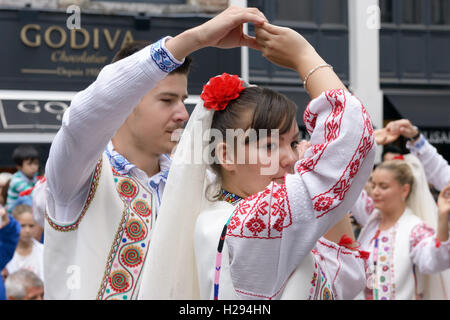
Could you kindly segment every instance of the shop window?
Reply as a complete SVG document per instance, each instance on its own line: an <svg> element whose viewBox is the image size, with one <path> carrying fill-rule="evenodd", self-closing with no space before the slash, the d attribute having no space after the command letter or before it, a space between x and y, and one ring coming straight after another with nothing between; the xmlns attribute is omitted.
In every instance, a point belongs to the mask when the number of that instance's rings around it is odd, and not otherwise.
<svg viewBox="0 0 450 320"><path fill-rule="evenodd" d="M402 0L402 13L403 11L402 17L403 15L402 23L407 24L421 24L422 22L422 0Z"/></svg>
<svg viewBox="0 0 450 320"><path fill-rule="evenodd" d="M393 0L380 0L379 2L381 14L381 22L384 23L392 23L394 22L393 17Z"/></svg>
<svg viewBox="0 0 450 320"><path fill-rule="evenodd" d="M276 5L276 19L283 20L293 21L310 22L314 22L314 4L313 0L292 1L290 0L277 0Z"/></svg>
<svg viewBox="0 0 450 320"><path fill-rule="evenodd" d="M450 25L450 0L432 0L431 5L431 21L433 25Z"/></svg>
<svg viewBox="0 0 450 320"><path fill-rule="evenodd" d="M332 0L322 0L322 23L337 24L343 24L344 22L344 17L342 8L344 7L342 3L342 1Z"/></svg>

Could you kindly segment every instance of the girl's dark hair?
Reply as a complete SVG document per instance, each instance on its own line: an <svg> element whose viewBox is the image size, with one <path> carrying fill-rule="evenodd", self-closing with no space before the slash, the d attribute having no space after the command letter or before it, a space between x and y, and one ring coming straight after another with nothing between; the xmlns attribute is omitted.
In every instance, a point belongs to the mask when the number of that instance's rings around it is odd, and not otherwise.
<svg viewBox="0 0 450 320"><path fill-rule="evenodd" d="M226 137L226 129L242 129L245 131L249 129L255 129L258 138L259 129L267 129L267 135L270 136L272 130L278 129L280 135L289 131L296 116L297 110L297 105L291 100L284 95L268 88L252 87L247 87L240 94L238 98L230 102L224 110L219 111L215 111L212 122L211 129L215 129L221 131L222 137ZM219 179L221 179L221 167L217 160L210 166ZM216 156L214 150L210 150L212 156ZM214 146L211 140L209 146ZM217 197L216 193L213 197Z"/></svg>
<svg viewBox="0 0 450 320"><path fill-rule="evenodd" d="M15 148L13 152L12 157L13 160L16 165L21 166L23 165L23 161L28 160L33 160L41 158L37 149L30 145L21 145L16 148Z"/></svg>

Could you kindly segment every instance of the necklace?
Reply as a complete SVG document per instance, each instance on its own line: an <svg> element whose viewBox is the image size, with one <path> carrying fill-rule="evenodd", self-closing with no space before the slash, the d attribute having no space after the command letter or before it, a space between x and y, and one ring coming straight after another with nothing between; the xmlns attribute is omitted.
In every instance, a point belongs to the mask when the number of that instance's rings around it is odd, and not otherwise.
<svg viewBox="0 0 450 320"><path fill-rule="evenodd" d="M234 194L229 192L224 189L221 189L219 196L219 200L227 202L233 205L234 205L241 200L242 200L242 198Z"/></svg>

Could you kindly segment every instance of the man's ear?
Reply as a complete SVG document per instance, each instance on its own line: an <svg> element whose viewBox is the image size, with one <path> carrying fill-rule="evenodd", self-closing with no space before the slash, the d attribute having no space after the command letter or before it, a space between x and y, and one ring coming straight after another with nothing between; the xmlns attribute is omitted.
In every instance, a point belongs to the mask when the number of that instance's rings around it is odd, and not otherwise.
<svg viewBox="0 0 450 320"><path fill-rule="evenodd" d="M222 142L221 142L217 144L216 149L216 155L219 162L219 163L223 169L230 172L235 170L235 162L233 158L233 152L228 152L226 143Z"/></svg>

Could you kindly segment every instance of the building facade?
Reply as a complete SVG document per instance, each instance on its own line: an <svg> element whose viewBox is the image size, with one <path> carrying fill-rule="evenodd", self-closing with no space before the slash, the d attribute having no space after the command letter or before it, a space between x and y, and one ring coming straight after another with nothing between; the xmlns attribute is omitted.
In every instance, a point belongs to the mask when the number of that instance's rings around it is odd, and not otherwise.
<svg viewBox="0 0 450 320"><path fill-rule="evenodd" d="M95 78L101 68L110 61L114 53L125 43L134 39L154 40L164 35L173 35L205 21L232 3L259 8L272 23L293 28L307 38L353 92L361 98L369 111L376 126L380 127L394 119L407 118L417 125L445 158L450 161L450 39L450 0L151 0L0 0L0 24L3 43L10 43L10 49L0 61L0 114L1 118L0 139L0 169L12 168L11 152L18 143L33 143L40 147L45 161L52 138L59 127L62 113L67 109L74 93L88 86ZM201 92L202 85L210 76L223 72L238 73L253 83L270 87L291 97L299 106L298 119L303 135L307 137L302 120L303 111L310 99L295 73L271 64L256 51L248 49L224 51L209 48L195 54L193 71L190 80L189 90L192 97L188 106L190 110ZM81 29L74 31L69 29L68 20L75 14L78 7L81 19ZM250 24L248 33L254 33Z"/></svg>

